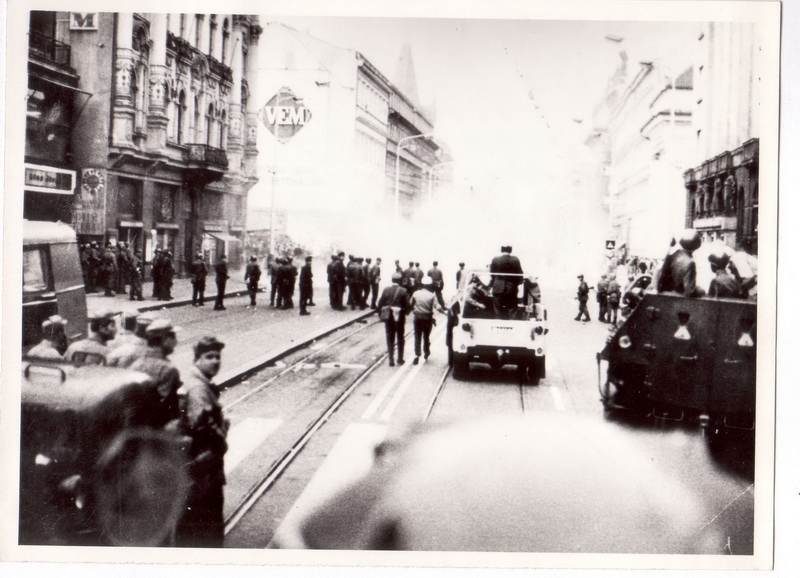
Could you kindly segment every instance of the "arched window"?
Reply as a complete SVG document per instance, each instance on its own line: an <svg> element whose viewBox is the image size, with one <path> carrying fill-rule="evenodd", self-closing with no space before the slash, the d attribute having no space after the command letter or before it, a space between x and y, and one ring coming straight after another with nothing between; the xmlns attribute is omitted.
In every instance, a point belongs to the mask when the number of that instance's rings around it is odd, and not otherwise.
<svg viewBox="0 0 800 578"><path fill-rule="evenodd" d="M221 61L223 64L227 64L227 52L229 41L230 33L229 26L229 22L227 18L223 20L222 35L222 40Z"/></svg>
<svg viewBox="0 0 800 578"><path fill-rule="evenodd" d="M212 147L214 146L214 109L212 104L209 104L207 111L206 122L206 142L207 146Z"/></svg>
<svg viewBox="0 0 800 578"><path fill-rule="evenodd" d="M186 109L186 97L185 92L181 90L177 101L175 119L175 142L181 145L184 141L184 137Z"/></svg>
<svg viewBox="0 0 800 578"><path fill-rule="evenodd" d="M202 143L201 132L202 126L201 122L202 120L202 116L199 97L195 95L194 102L194 118L193 129L194 133L193 138L193 143Z"/></svg>
<svg viewBox="0 0 800 578"><path fill-rule="evenodd" d="M220 139L219 148L225 150L227 147L228 128L227 115L226 111L223 110L221 117L220 124Z"/></svg>

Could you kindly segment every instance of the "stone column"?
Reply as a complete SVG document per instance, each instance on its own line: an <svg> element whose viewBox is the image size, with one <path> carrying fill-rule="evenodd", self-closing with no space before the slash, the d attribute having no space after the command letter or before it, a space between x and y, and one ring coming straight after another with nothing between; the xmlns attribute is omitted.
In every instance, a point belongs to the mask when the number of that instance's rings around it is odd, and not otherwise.
<svg viewBox="0 0 800 578"><path fill-rule="evenodd" d="M132 90L132 81L134 62L134 53L132 48L133 26L133 14L129 12L116 14L115 32L116 38L116 49L114 57L115 83L112 122L112 144L119 146L131 146L135 111Z"/></svg>
<svg viewBox="0 0 800 578"><path fill-rule="evenodd" d="M232 89L230 93L229 110L229 119L227 152L229 160L229 167L239 173L243 148L243 124L241 99L242 95L243 63L242 47L244 40L244 29L248 26L245 17L239 16L234 16L231 39L231 48L232 52L230 63L232 71Z"/></svg>
<svg viewBox="0 0 800 578"><path fill-rule="evenodd" d="M259 39L263 29L260 27L256 18L251 24L250 29L250 42L248 48L247 68L244 72L250 92L247 104L246 117L246 125L245 154L249 161L252 157L253 161L258 153L256 148L257 142L257 133L258 113L260 105L259 95L257 92L259 68Z"/></svg>
<svg viewBox="0 0 800 578"><path fill-rule="evenodd" d="M151 24L151 36L152 46L150 54L149 73L149 95L147 147L150 152L157 152L163 150L166 145L166 137L168 121L167 112L167 76L166 55L167 33L167 14L154 14Z"/></svg>

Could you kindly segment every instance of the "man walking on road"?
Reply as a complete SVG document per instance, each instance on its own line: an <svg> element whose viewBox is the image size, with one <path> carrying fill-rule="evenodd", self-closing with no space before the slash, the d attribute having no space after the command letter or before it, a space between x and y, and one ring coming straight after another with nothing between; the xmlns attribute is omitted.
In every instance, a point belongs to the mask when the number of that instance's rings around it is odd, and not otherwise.
<svg viewBox="0 0 800 578"><path fill-rule="evenodd" d="M257 261L257 257L254 255L250 257L250 262L246 267L244 279L247 285L248 293L250 297L250 303L246 308L256 308L256 295L258 291L258 284L262 273Z"/></svg>
<svg viewBox="0 0 800 578"><path fill-rule="evenodd" d="M414 318L414 339L415 357L413 361L414 366L418 364L420 355L423 354L426 361L430 355L430 336L434 322L433 316L434 308L438 309L440 312L445 313L445 309L434 302L435 295L432 291L434 284L434 280L429 276L425 276L411 298L411 306L413 310Z"/></svg>
<svg viewBox="0 0 800 578"><path fill-rule="evenodd" d="M443 284L444 286L443 275L440 269L438 269L438 261L433 261L432 268L426 274L432 279L432 289L436 297L438 304L443 310L445 306L442 294Z"/></svg>
<svg viewBox="0 0 800 578"><path fill-rule="evenodd" d="M397 350L397 361L400 365L404 364L404 338L405 320L410 304L408 292L400 284L403 278L402 274L397 272L392 275L392 286L385 288L378 302L378 309L382 310L385 306L391 308L391 314L384 320L388 353L389 365L395 367L395 358L394 353L396 344Z"/></svg>
<svg viewBox="0 0 800 578"><path fill-rule="evenodd" d="M228 449L227 438L230 422L224 418L219 398L220 390L212 380L218 373L221 365L221 352L225 345L214 337L206 336L200 339L194 348L194 363L179 391L181 402L181 432L191 439L189 453L192 460L189 465L191 481L183 516L176 529L176 545L180 547L224 547L223 487L226 482L224 470L224 456Z"/></svg>
<svg viewBox="0 0 800 578"><path fill-rule="evenodd" d="M204 306L204 294L208 270L203 258L202 254L198 252L189 269L191 277L192 287L192 306Z"/></svg>
<svg viewBox="0 0 800 578"><path fill-rule="evenodd" d="M588 285L584 280L584 276L582 274L578 276L579 281L579 285L576 298L579 302L579 311L575 320L580 321L582 316L585 316L585 321L591 321L588 310L587 305L590 289Z"/></svg>
<svg viewBox="0 0 800 578"><path fill-rule="evenodd" d="M224 297L227 281L229 279L228 262L226 255L222 254L215 266L215 279L217 290L217 295L215 303L214 310L226 310L224 303Z"/></svg>
<svg viewBox="0 0 800 578"><path fill-rule="evenodd" d="M306 263L302 267L300 271L299 286L299 301L300 315L310 315L306 308L312 300L313 294L313 275L311 263L312 263L312 256L307 256L305 259Z"/></svg>

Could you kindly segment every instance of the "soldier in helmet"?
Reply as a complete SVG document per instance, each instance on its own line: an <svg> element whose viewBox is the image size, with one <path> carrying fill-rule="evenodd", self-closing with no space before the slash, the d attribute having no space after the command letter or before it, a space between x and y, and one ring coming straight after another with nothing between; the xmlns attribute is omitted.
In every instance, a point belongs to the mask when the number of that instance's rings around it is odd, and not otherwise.
<svg viewBox="0 0 800 578"><path fill-rule="evenodd" d="M712 272L715 273L715 278L711 281L708 292L709 297L718 297L737 298L741 296L741 287L736 277L727 270L730 259L730 257L724 249L720 248L710 253L708 257L711 267Z"/></svg>
<svg viewBox="0 0 800 578"><path fill-rule="evenodd" d="M258 291L258 285L261 275L261 271L257 257L254 255L250 257L250 261L246 267L244 279L247 285L248 293L250 297L250 303L246 308L254 308L257 306L256 299L256 295Z"/></svg>
<svg viewBox="0 0 800 578"><path fill-rule="evenodd" d="M189 270L191 278L192 288L192 306L204 306L204 296L206 281L208 270L206 263L204 262L202 253L198 252L195 256L194 260L190 266Z"/></svg>
<svg viewBox="0 0 800 578"><path fill-rule="evenodd" d="M696 265L692 253L701 246L701 239L696 230L686 229L679 240L680 248L669 255L662 266L656 287L658 292L674 292L689 297L698 297L703 295L704 291L696 285Z"/></svg>
<svg viewBox="0 0 800 578"><path fill-rule="evenodd" d="M102 260L100 256L99 250L97 242L92 241L89 246L87 253L87 293L96 293Z"/></svg>
<svg viewBox="0 0 800 578"><path fill-rule="evenodd" d="M60 360L64 359L63 354L66 350L67 346L67 339L65 328L67 324L67 320L57 315L54 315L47 318L42 324L42 331L43 337L42 341L28 351L27 357L46 359Z"/></svg>
<svg viewBox="0 0 800 578"><path fill-rule="evenodd" d="M66 361L79 365L104 365L109 351L109 343L116 335L117 331L116 318L117 312L107 311L91 313L89 319L90 335L86 338L71 344L67 349L64 356Z"/></svg>
<svg viewBox="0 0 800 578"><path fill-rule="evenodd" d="M114 245L110 242L106 245L106 249L102 256L102 282L105 289L104 296L108 296L112 297L116 295L115 290L117 283L117 256L114 250Z"/></svg>

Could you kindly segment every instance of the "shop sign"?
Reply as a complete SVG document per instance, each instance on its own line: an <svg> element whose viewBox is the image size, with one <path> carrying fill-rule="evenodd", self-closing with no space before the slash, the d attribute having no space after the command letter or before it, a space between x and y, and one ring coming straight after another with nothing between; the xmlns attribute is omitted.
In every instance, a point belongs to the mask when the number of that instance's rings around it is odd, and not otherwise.
<svg viewBox="0 0 800 578"><path fill-rule="evenodd" d="M81 171L81 182L79 192L76 196L73 208L73 223L77 233L87 235L105 235L104 214L105 210L106 186L107 178L105 169L86 168Z"/></svg>
<svg viewBox="0 0 800 578"><path fill-rule="evenodd" d="M25 164L25 189L29 191L71 195L74 192L76 171L38 165L33 165Z"/></svg>
<svg viewBox="0 0 800 578"><path fill-rule="evenodd" d="M70 30L91 30L95 31L98 30L98 19L99 13L95 12L72 12L70 15Z"/></svg>
<svg viewBox="0 0 800 578"><path fill-rule="evenodd" d="M302 98L298 98L289 87L282 87L266 104L260 111L259 116L262 122L266 127L276 138L280 143L286 143L300 131L312 119L312 113L304 104Z"/></svg>

